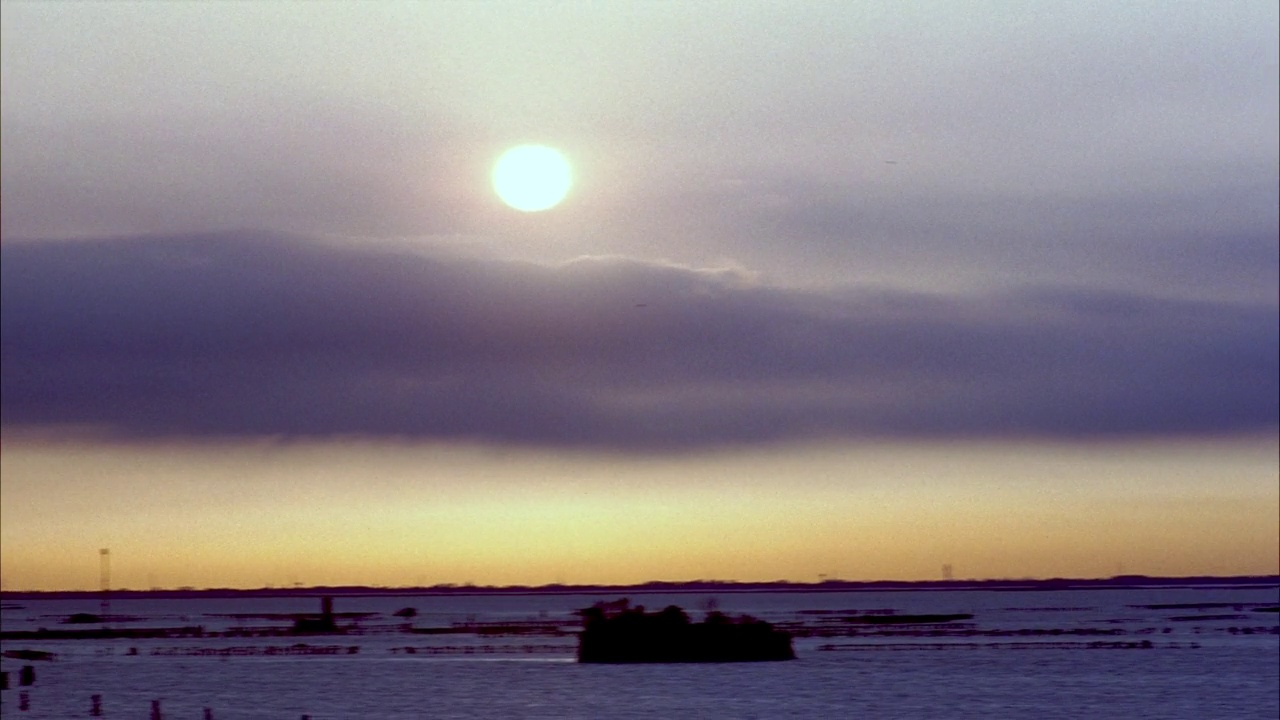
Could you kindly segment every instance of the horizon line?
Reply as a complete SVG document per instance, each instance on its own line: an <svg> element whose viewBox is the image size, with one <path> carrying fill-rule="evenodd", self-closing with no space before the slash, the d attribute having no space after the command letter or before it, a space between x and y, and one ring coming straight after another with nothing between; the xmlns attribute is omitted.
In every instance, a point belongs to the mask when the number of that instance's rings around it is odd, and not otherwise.
<svg viewBox="0 0 1280 720"><path fill-rule="evenodd" d="M1172 584L1191 585L1216 585L1239 584L1257 585L1280 584L1280 573L1257 575L1211 575L1155 576L1139 574L1125 574L1106 577L998 578L968 578L924 580L850 580L830 578L818 581L795 581L782 579L767 581L715 580L702 579L680 581L654 580L625 584L591 583L549 583L538 585L482 585L469 582L395 586L349 584L337 585L294 585L250 587L196 587L192 586L139 588L15 590L0 590L0 596L129 594L134 595L169 594L208 594L212 593L305 595L311 593L394 595L399 594L565 593L582 592L695 592L711 589L723 591L779 591L883 589L981 589L989 587L1048 587L1068 589L1072 586L1099 587L1151 586Z"/></svg>

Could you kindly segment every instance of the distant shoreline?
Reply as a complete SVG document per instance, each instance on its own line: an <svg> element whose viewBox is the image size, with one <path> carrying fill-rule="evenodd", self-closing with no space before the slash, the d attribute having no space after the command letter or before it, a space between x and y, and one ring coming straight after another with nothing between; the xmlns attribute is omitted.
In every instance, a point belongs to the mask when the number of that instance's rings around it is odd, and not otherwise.
<svg viewBox="0 0 1280 720"><path fill-rule="evenodd" d="M1081 578L913 581L859 581L827 580L819 583L704 581L675 582L655 581L630 585L581 585L503 586L441 585L422 587L316 586L307 587L239 589L233 588L188 588L143 590L113 589L108 592L115 599L248 598L339 596L347 597L382 596L556 595L577 594L639 595L644 594L793 592L800 593L827 592L924 591L1049 591L1099 589L1134 589L1164 587L1199 588L1250 587L1280 587L1280 575L1256 576L1233 576L1159 577L1128 575L1108 578ZM73 591L2 591L0 597L4 601L100 598L102 590L77 590Z"/></svg>

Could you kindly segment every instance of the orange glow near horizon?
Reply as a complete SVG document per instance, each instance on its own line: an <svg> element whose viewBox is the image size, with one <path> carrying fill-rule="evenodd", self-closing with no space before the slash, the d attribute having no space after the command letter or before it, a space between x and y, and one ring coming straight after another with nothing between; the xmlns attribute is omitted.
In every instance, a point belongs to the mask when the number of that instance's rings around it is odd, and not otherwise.
<svg viewBox="0 0 1280 720"><path fill-rule="evenodd" d="M814 445L659 458L555 453L468 446L419 446L354 442L201 446L47 442L10 438L0 456L0 569L6 590L97 589L99 547L111 547L113 587L262 587L270 585L621 584L666 580L940 579L942 564L953 564L957 578L1274 574L1280 570L1280 493L1275 439L1099 445L968 444Z"/></svg>

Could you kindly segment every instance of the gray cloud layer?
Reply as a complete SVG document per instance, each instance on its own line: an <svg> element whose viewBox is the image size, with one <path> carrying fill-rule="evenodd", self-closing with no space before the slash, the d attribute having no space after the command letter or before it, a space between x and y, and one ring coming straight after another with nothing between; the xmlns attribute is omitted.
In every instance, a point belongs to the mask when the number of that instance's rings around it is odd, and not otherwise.
<svg viewBox="0 0 1280 720"><path fill-rule="evenodd" d="M270 235L241 234L3 244L2 252L2 419L5 426L98 425L125 437L200 437L372 435L644 451L823 437L1083 438L1274 431L1280 419L1280 317L1274 304L1228 304L1037 286L991 295L933 295L880 291L823 294L758 285L744 275L616 258L591 258L556 266L432 257L379 247L326 244Z"/></svg>

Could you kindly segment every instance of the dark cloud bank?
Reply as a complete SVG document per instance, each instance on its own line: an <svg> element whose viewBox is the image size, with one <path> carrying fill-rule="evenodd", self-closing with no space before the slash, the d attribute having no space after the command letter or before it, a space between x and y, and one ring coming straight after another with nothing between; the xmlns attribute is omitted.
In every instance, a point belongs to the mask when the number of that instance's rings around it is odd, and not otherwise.
<svg viewBox="0 0 1280 720"><path fill-rule="evenodd" d="M86 425L106 428L123 438L178 437L200 438L369 436L475 440L548 446L647 451L811 438L1095 438L1274 431L1280 423L1280 318L1277 307L1165 299L1060 288L1033 288L980 296L943 296L870 291L831 295L758 286L740 275L616 259L586 259L558 267L453 259L247 233L216 236L4 243L2 251L2 422L8 428Z"/></svg>

